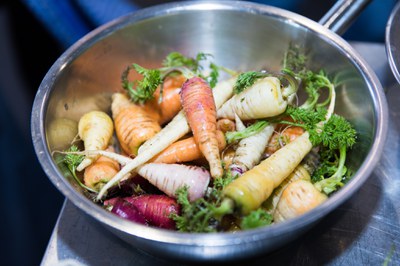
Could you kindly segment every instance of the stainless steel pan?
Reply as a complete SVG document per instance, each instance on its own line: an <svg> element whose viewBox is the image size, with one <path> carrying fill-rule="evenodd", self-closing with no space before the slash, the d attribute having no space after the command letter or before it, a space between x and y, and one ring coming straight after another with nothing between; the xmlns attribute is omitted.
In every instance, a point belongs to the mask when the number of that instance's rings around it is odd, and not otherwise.
<svg viewBox="0 0 400 266"><path fill-rule="evenodd" d="M396 4L396 5L392 11L387 24L385 38L386 50L388 57L389 64L394 75L398 82L400 83L400 2Z"/></svg>
<svg viewBox="0 0 400 266"><path fill-rule="evenodd" d="M43 79L36 96L32 112L32 138L39 161L50 180L66 198L87 214L133 246L155 256L186 260L209 261L235 260L272 251L300 236L327 214L351 197L359 189L369 176L380 157L387 133L388 113L385 97L379 81L369 66L347 42L326 27L297 14L273 7L241 1L198 1L166 4L142 10L118 19L91 32L66 51L54 64ZM357 145L348 157L350 169L354 171L354 176L350 182L323 204L307 214L287 222L263 228L235 233L189 234L150 228L121 219L97 206L83 195L80 190L61 174L50 154L57 146L49 141L49 125L56 119L65 118L77 121L85 111L94 109L109 110L110 94L120 87L120 74L126 65L135 62L148 67L157 66L170 51L178 51L188 55L194 55L200 51L213 54L215 63L234 69L249 70L264 68L279 70L284 53L290 42L302 43L309 50L313 69L324 68L337 84L337 111L351 122L359 133ZM351 15L342 15L337 11L332 13L347 22L358 13L357 8L350 4ZM337 23L328 16L322 20L340 31L344 23ZM356 5L364 5L364 1L355 1ZM343 0L336 8L348 2Z"/></svg>

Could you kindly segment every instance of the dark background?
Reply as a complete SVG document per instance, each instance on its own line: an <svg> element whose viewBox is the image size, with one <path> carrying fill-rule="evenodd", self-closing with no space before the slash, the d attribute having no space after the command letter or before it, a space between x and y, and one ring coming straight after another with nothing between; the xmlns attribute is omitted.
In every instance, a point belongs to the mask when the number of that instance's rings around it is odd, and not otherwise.
<svg viewBox="0 0 400 266"><path fill-rule="evenodd" d="M36 158L31 140L30 129L30 115L33 99L42 79L50 67L69 45L65 43L61 43L22 1L2 1L0 5L0 115L1 122L0 131L1 162L0 167L0 209L1 217L0 238L3 242L0 255L1 265L39 265L60 211L64 198L47 178ZM396 1L388 0L375 0L343 37L351 41L384 42L384 32L386 23L392 7ZM319 20L335 1L306 1L299 1L294 11L314 20ZM286 8L285 1L266 1L261 2ZM90 28L96 27L95 23L88 22Z"/></svg>

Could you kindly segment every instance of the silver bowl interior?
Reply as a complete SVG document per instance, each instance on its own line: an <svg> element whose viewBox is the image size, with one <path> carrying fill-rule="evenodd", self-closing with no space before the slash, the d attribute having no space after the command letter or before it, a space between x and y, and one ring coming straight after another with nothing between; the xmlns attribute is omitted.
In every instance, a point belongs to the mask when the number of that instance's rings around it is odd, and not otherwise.
<svg viewBox="0 0 400 266"><path fill-rule="evenodd" d="M43 80L37 93L32 112L32 138L39 161L51 181L67 199L133 246L158 256L195 260L229 260L247 257L271 251L298 237L323 217L354 194L369 176L381 154L387 130L387 108L385 98L378 80L370 68L348 43L338 36L314 22L296 14L273 7L238 1L219 1L215 2L190 2L167 4L145 9L118 19L91 32L66 51L53 65ZM355 173L353 179L326 202L309 213L287 222L259 229L235 233L189 234L150 228L123 220L104 210L82 195L81 191L60 173L51 155L54 148L48 139L48 127L54 119L65 118L77 121L84 112L96 109L110 112L110 94L120 89L120 75L125 67L133 62L149 67L156 67L169 52L178 51L191 57L200 51L214 55L211 61L235 70L253 70L266 69L276 71L280 69L283 56L291 42L302 44L310 53L310 69L324 69L337 85L337 112L347 118L358 131L358 143L348 157L349 168Z"/></svg>

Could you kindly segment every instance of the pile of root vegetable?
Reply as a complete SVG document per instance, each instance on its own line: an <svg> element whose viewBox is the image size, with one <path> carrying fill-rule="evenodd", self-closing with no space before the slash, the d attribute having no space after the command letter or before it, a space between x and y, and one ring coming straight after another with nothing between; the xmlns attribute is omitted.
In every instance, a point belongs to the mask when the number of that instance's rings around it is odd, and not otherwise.
<svg viewBox="0 0 400 266"><path fill-rule="evenodd" d="M306 68L307 58L297 47L292 46L284 56L281 73L258 71L236 72L211 63L205 72L202 62L209 62L210 55L201 52L192 59L177 52L170 53L158 68L148 69L136 64L129 65L121 76L121 90L113 94L111 107L108 113L96 110L83 114L78 123L78 137L67 150L53 152L56 160L64 175L72 177L90 199L116 215L135 222L161 228L189 232L215 232L245 230L281 222L298 216L318 206L352 177L346 166L346 154L356 141L356 132L348 121L334 112L336 94L334 85L323 71L312 71ZM300 104L297 96L300 91L308 97ZM230 77L224 80L219 80L221 70ZM139 78L132 79L132 72Z"/></svg>

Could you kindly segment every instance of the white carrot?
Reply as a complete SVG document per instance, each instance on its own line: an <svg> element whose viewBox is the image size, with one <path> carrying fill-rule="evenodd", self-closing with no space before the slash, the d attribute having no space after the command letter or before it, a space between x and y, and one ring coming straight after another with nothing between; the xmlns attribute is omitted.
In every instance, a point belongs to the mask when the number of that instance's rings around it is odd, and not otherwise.
<svg viewBox="0 0 400 266"><path fill-rule="evenodd" d="M114 127L112 120L105 112L99 111L92 111L83 115L79 121L78 126L78 132L79 136L83 141L85 150L103 150L107 148L112 137ZM97 156L88 156L77 166L77 171L81 171L88 166L99 157Z"/></svg>
<svg viewBox="0 0 400 266"><path fill-rule="evenodd" d="M159 189L169 196L175 198L176 191L184 186L188 187L189 200L193 201L198 199L204 197L207 188L210 180L210 173L203 168L196 166L192 166L177 164L149 163L138 168L138 174L142 176Z"/></svg>
<svg viewBox="0 0 400 266"><path fill-rule="evenodd" d="M242 120L257 119L271 117L281 114L286 110L287 105L287 101L282 94L281 84L278 78L274 77L267 77L257 81L250 87L240 93L235 95L229 100L218 110L217 115L218 118L225 118L234 119L236 113Z"/></svg>
<svg viewBox="0 0 400 266"><path fill-rule="evenodd" d="M183 111L180 111L168 125L166 126L152 138L145 142L139 149L138 155L130 162L102 188L97 197L98 200L102 198L109 188L110 188L122 179L127 174L144 164L171 144L189 132L190 129ZM217 109L219 107L233 95L233 86L236 80L236 77L218 83L217 85L213 90L213 95Z"/></svg>
<svg viewBox="0 0 400 266"><path fill-rule="evenodd" d="M210 180L210 173L203 168L196 166L190 166L178 164L150 163L149 164L145 164L136 168L137 173L146 179L155 186L170 197L175 197L176 190L184 186L188 186L188 194L191 202L204 196ZM95 150L93 151L75 152L75 154L81 154L103 156L118 162L121 166L125 167L130 163L135 160L130 158L113 152L101 150Z"/></svg>
<svg viewBox="0 0 400 266"><path fill-rule="evenodd" d="M238 146L236 149L234 158L230 167L232 173L240 175L252 168L256 165L261 161L262 155L274 130L274 125L267 125L260 131L254 134L239 141ZM237 116L237 120L241 120Z"/></svg>

